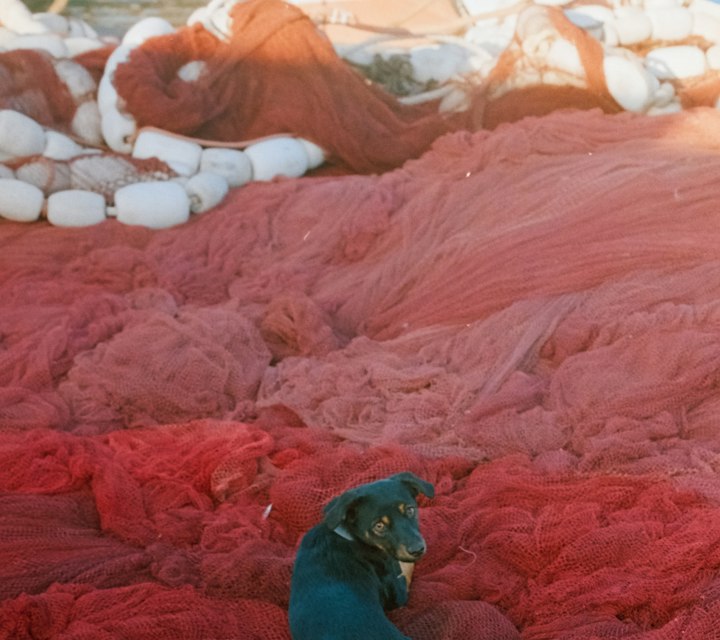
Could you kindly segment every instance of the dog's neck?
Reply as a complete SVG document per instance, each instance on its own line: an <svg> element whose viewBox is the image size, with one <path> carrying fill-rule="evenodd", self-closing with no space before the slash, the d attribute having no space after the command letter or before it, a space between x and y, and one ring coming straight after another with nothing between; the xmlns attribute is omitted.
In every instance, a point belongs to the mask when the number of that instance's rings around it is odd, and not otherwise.
<svg viewBox="0 0 720 640"><path fill-rule="evenodd" d="M347 540L351 541L355 540L354 536L350 532L345 526L345 525L341 523L332 531L341 537Z"/></svg>

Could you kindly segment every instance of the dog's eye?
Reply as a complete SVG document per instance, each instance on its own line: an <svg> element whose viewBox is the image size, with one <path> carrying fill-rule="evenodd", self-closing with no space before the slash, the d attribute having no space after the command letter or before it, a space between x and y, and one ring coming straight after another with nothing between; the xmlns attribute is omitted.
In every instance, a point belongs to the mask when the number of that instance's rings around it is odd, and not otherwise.
<svg viewBox="0 0 720 640"><path fill-rule="evenodd" d="M405 515L409 518L414 518L416 513L416 509L412 506L408 506L405 510Z"/></svg>
<svg viewBox="0 0 720 640"><path fill-rule="evenodd" d="M384 522L380 521L377 521L373 526L373 533L377 535L382 535L385 533L387 526Z"/></svg>

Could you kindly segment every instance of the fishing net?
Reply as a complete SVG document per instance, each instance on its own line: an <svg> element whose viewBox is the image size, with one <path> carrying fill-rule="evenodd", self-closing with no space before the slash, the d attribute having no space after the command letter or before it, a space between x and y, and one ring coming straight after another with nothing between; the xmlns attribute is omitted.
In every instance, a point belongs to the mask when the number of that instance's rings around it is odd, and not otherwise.
<svg viewBox="0 0 720 640"><path fill-rule="evenodd" d="M290 133L314 142L326 150L330 161L354 172L375 172L398 166L408 158L418 156L440 135L451 129L450 125L437 115L435 106L403 106L387 93L372 85L337 56L330 41L321 34L308 16L298 8L275 0L252 0L236 4L231 13L232 32L228 41L222 41L198 24L170 35L154 38L134 50L128 62L119 66L115 75L115 84L128 112L133 114L140 126L155 126L205 139L224 141L237 141L278 133ZM177 72L190 63L203 62L203 71L194 82L184 81Z"/></svg>
<svg viewBox="0 0 720 640"><path fill-rule="evenodd" d="M423 157L383 176L325 177L252 185L232 193L222 206L184 226L157 232L112 222L81 230L6 223L0 227L0 396L0 596L0 634L4 637L130 638L201 637L289 638L286 615L293 558L298 542L332 496L357 484L408 469L435 484L437 497L421 501L421 523L430 551L417 568L408 606L390 615L403 632L420 640L474 638L671 640L719 638L720 490L717 480L719 233L714 180L720 169L720 117L710 109L656 118L575 111L499 126L495 131L445 135Z"/></svg>
<svg viewBox="0 0 720 640"><path fill-rule="evenodd" d="M257 183L232 191L220 207L179 227L158 231L108 222L82 230L3 222L0 226L0 638L225 638L290 639L286 615L296 546L330 499L350 486L409 470L435 484L436 498L420 500L421 526L430 550L415 571L409 604L389 617L414 640L633 640L720 639L720 442L719 438L720 224L716 183L720 168L720 115L708 107L652 118L614 111L599 83L574 86L591 110L557 110L541 117L504 116L491 102L530 95L496 75L469 113L491 129L473 132L427 109L402 107L345 66L297 8L255 0L236 6L233 38L225 44L196 26L145 43L118 72L118 89L145 125L162 112L184 132L210 137L266 135L271 122L321 144L344 171L391 172ZM120 181L167 170L107 154L67 164L67 178L108 193ZM176 69L201 57L208 65L193 93L175 85ZM48 125L74 116L61 99L33 115ZM48 165L30 159L17 167L40 172ZM503 68L517 69L516 41ZM107 51L85 60L92 71ZM553 101L527 104L543 113Z"/></svg>

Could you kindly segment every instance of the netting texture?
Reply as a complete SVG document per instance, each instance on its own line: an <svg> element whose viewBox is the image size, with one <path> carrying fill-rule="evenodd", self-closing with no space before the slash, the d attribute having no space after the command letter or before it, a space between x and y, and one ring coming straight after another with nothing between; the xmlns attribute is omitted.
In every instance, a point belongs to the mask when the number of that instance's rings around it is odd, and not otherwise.
<svg viewBox="0 0 720 640"><path fill-rule="evenodd" d="M408 158L420 155L440 135L449 131L452 125L436 113L435 105L404 106L378 87L370 86L363 77L338 57L331 43L299 8L274 0L250 0L236 5L232 12L232 35L227 43L219 40L200 25L181 29L170 35L151 39L132 53L129 61L118 67L113 80L127 109L136 119L139 126L155 126L202 138L230 142L279 133L290 133L318 143L327 153L329 161L346 170L365 173L380 171L399 166ZM189 62L203 63L203 71L195 82L189 83L178 78L177 71Z"/></svg>
<svg viewBox="0 0 720 640"><path fill-rule="evenodd" d="M289 638L286 611L294 550L329 498L353 485L407 469L436 484L437 497L421 502L421 524L430 551L417 568L408 606L390 615L415 640L488 639L558 640L605 639L660 640L720 638L720 506L718 414L720 410L720 210L716 193L720 164L720 115L709 108L654 119L592 111L564 112L499 126L494 132L448 134L421 158L382 176L319 177L252 185L233 192L221 207L180 227L156 232L111 221L85 230L2 223L0 233L0 638Z"/></svg>

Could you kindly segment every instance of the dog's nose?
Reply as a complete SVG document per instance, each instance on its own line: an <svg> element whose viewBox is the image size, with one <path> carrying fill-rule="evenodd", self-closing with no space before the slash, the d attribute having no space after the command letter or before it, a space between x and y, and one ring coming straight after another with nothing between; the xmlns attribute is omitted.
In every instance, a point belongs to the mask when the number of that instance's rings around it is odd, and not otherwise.
<svg viewBox="0 0 720 640"><path fill-rule="evenodd" d="M425 543L418 543L418 544L407 548L408 553L414 558L420 558L426 552L426 547Z"/></svg>

